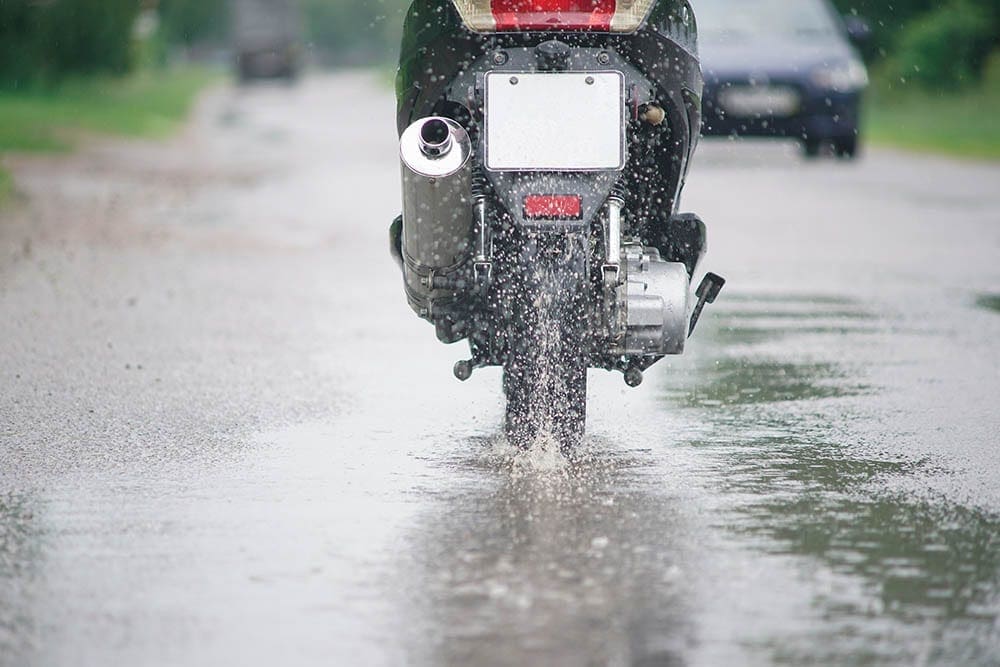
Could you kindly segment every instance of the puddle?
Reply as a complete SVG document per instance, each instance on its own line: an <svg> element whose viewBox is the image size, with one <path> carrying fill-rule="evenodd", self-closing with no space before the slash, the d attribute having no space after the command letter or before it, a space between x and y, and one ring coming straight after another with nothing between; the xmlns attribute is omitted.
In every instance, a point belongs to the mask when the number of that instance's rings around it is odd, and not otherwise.
<svg viewBox="0 0 1000 667"><path fill-rule="evenodd" d="M991 294L989 295L981 295L976 301L976 305L980 308L1000 313L1000 294Z"/></svg>
<svg viewBox="0 0 1000 667"><path fill-rule="evenodd" d="M931 461L909 458L905 434L890 430L907 426L873 410L884 389L868 382L869 366L884 363L868 335L873 317L856 304L833 297L746 297L737 300L737 309L720 312L717 330L707 329L711 341L689 377L670 378L663 396L671 408L693 408L709 424L703 436L688 444L715 463L718 506L713 526L761 558L796 563L800 576L794 587L809 591L812 628L799 636L790 630L756 634L754 643L772 662L796 664L891 663L988 664L995 656L1000 608L1000 517L970 505L910 491L925 477L942 474ZM1000 296L981 297L979 307L1000 311ZM937 628L934 641L921 650L929 626ZM774 583L777 599L795 595Z"/></svg>
<svg viewBox="0 0 1000 667"><path fill-rule="evenodd" d="M979 639L962 642L940 636L932 663L977 664L989 653L989 636L1000 614L1000 517L935 498L923 499L891 491L891 477L921 475L925 464L859 457L855 448L795 435L744 441L723 455L729 473L720 491L735 497L736 509L728 515L725 528L744 540L758 541L761 552L777 558L800 557L815 595L814 604L824 620L823 634L841 637L833 646L820 641L793 642L773 647L775 660L799 663L851 661L860 654L873 661L900 660L900 654L882 654L891 638L911 635L913 647L927 623L945 623Z"/></svg>
<svg viewBox="0 0 1000 667"><path fill-rule="evenodd" d="M686 388L670 391L666 396L688 407L737 406L820 399L856 395L866 392L866 387L853 379L850 373L831 363L792 363L741 357L718 360L712 365L702 369Z"/></svg>

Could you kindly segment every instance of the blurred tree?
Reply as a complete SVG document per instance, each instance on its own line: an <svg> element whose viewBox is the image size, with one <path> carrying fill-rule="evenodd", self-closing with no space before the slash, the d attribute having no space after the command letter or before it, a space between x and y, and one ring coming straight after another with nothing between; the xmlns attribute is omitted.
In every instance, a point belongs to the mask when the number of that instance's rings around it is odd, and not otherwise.
<svg viewBox="0 0 1000 667"><path fill-rule="evenodd" d="M990 54L996 43L996 19L989 9L971 0L949 0L946 4L911 21L899 34L896 46L888 61L888 74L900 80L912 80L926 88L946 89L963 87L980 80Z"/></svg>
<svg viewBox="0 0 1000 667"><path fill-rule="evenodd" d="M57 78L70 74L111 73L120 74L128 71L133 63L132 37L134 24L141 8L138 0L0 0L0 82L8 86L22 85L32 80Z"/></svg>
<svg viewBox="0 0 1000 667"><path fill-rule="evenodd" d="M954 10L953 4L946 0L894 0L890 2L883 0L832 0L843 14L853 14L864 18L869 21L873 34L872 45L876 55L885 56L895 45L899 35L914 20L923 15L934 12L941 16L941 10ZM995 21L1000 13L1000 0L969 0L966 6L975 10L984 11L991 15Z"/></svg>
<svg viewBox="0 0 1000 667"><path fill-rule="evenodd" d="M62 0L45 4L46 16L43 47L55 72L68 73L108 72L118 74L128 71L131 66L133 26L140 9L140 3L135 0Z"/></svg>
<svg viewBox="0 0 1000 667"><path fill-rule="evenodd" d="M844 14L855 14L868 20L872 28L872 38L864 49L868 61L885 61L883 70L891 82L912 81L926 88L953 88L979 80L991 52L1000 47L1000 0L841 0L833 1Z"/></svg>
<svg viewBox="0 0 1000 667"><path fill-rule="evenodd" d="M834 0L834 3L843 14L854 14L867 20L872 28L872 38L869 45L870 54L874 57L885 56L899 33L908 22L920 14L933 9L942 4L942 0L895 0L891 2L884 0Z"/></svg>
<svg viewBox="0 0 1000 667"><path fill-rule="evenodd" d="M170 43L188 45L204 42L221 42L227 38L230 27L229 1L225 0L159 0L161 29L166 40Z"/></svg>
<svg viewBox="0 0 1000 667"><path fill-rule="evenodd" d="M8 85L16 85L30 77L42 60L40 46L39 11L25 0L0 0L0 78Z"/></svg>
<svg viewBox="0 0 1000 667"><path fill-rule="evenodd" d="M409 0L375 0L368 2L357 2L353 0L301 0L308 40L327 62L334 64L361 64L384 63L392 61L397 53L404 13L409 4Z"/></svg>

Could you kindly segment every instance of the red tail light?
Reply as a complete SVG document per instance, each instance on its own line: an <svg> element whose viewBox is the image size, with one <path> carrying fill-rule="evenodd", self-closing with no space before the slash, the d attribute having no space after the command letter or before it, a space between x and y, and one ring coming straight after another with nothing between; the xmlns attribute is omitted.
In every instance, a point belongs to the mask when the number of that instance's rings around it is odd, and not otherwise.
<svg viewBox="0 0 1000 667"><path fill-rule="evenodd" d="M466 25L473 30L484 32L507 31L544 31L585 30L615 32L633 32L638 29L657 0L452 0Z"/></svg>
<svg viewBox="0 0 1000 667"><path fill-rule="evenodd" d="M491 7L498 31L567 30L574 29L608 31L616 8L616 0L492 0Z"/></svg>

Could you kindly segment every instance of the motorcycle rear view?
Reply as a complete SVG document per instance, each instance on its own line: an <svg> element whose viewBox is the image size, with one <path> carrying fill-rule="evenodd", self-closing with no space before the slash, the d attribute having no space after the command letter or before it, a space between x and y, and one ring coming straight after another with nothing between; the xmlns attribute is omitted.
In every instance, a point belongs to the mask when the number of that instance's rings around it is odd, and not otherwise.
<svg viewBox="0 0 1000 667"><path fill-rule="evenodd" d="M702 84L695 17L687 0L415 0L407 16L397 83L404 214L391 227L391 248L403 272L406 297L416 313L433 324L442 343L469 342L471 358L456 363L455 376L466 381L478 367L503 367L507 436L524 448L542 434L556 437L563 448L573 447L585 433L587 368L621 371L630 387L641 384L644 371L665 356L681 354L705 304L715 300L725 281L710 272L692 298L690 283L706 248L706 227L696 215L677 213L678 201L700 131Z"/></svg>

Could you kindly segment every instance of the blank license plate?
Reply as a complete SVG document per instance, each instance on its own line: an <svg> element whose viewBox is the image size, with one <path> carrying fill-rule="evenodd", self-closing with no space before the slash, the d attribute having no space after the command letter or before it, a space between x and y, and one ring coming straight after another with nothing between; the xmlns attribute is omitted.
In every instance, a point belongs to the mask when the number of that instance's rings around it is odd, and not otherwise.
<svg viewBox="0 0 1000 667"><path fill-rule="evenodd" d="M486 78L486 167L493 171L586 171L624 168L625 162L623 76L617 72L585 73L489 73Z"/></svg>
<svg viewBox="0 0 1000 667"><path fill-rule="evenodd" d="M785 117L793 115L798 112L801 104L801 99L798 91L791 87L783 86L743 86L724 89L719 95L721 105L726 112L737 117Z"/></svg>

